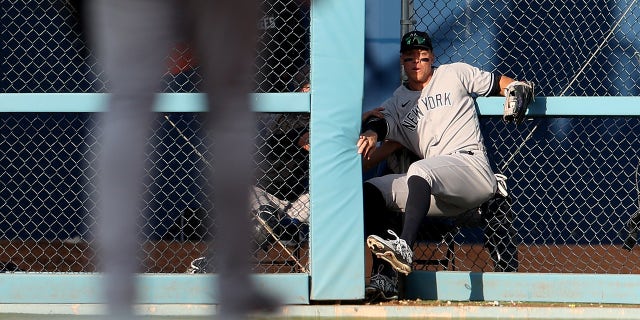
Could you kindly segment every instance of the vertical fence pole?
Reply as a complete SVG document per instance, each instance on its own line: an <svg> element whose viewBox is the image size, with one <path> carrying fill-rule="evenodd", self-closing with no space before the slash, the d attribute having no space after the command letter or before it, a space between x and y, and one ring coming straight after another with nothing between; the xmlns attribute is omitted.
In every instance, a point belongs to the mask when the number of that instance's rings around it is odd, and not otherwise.
<svg viewBox="0 0 640 320"><path fill-rule="evenodd" d="M415 20L413 19L414 11L414 5L413 0L401 0L401 18L400 22L401 26L401 31L400 38L406 33L410 31L414 28L415 24ZM401 84L406 78L402 65L400 68Z"/></svg>

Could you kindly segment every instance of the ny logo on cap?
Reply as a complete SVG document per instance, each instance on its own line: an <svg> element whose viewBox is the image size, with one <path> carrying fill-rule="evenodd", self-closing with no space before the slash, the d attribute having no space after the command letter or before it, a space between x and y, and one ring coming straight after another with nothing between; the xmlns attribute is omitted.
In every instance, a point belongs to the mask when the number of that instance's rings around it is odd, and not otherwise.
<svg viewBox="0 0 640 320"><path fill-rule="evenodd" d="M415 32L408 35L405 40L406 45L423 45L426 43L426 39Z"/></svg>

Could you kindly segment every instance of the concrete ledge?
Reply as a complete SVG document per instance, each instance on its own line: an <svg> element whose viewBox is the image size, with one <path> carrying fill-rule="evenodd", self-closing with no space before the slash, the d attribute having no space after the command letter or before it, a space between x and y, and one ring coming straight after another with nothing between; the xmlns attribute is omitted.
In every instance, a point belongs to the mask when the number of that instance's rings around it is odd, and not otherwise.
<svg viewBox="0 0 640 320"><path fill-rule="evenodd" d="M333 317L352 317L391 318L440 319L600 319L637 319L640 309L627 307L618 308L596 307L533 307L489 306L388 306L381 305L371 306L317 306L301 307L295 306L285 308L283 314L289 317L300 316Z"/></svg>
<svg viewBox="0 0 640 320"><path fill-rule="evenodd" d="M474 272L453 271L441 272L417 271L410 274L407 280L406 296L412 299L419 298L423 300L458 301L516 301L545 303L549 302L568 303L625 304L634 305L640 305L640 275L634 274L590 274L568 273L530 273Z"/></svg>
<svg viewBox="0 0 640 320"><path fill-rule="evenodd" d="M296 305L283 307L280 313L272 314L256 314L260 317L267 317L271 319L281 319L302 317L325 318L390 318L423 319L559 319L637 319L640 311L640 306L632 307L600 306L579 307L565 306L561 307L527 306L496 306L458 305L454 304L449 306L391 305ZM37 314L60 315L100 315L104 310L102 305L92 304L0 304L0 314ZM151 316L205 316L216 313L216 305L187 304L170 304L156 305L138 305L138 311L140 315Z"/></svg>

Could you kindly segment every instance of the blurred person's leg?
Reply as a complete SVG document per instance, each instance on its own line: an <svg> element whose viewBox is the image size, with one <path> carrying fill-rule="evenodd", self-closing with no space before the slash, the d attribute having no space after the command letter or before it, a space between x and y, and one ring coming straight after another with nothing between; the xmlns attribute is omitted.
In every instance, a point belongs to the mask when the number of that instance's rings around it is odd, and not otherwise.
<svg viewBox="0 0 640 320"><path fill-rule="evenodd" d="M98 58L107 78L110 97L107 110L102 120L103 137L99 160L97 241L99 265L105 276L103 283L108 312L126 318L131 316L136 294L134 275L139 269L139 254L141 246L139 242L140 227L138 223L141 217L145 146L153 116L151 111L154 95L158 90L161 76L166 70L165 58L168 52L174 15L170 1L144 0L94 0L90 9L92 29L92 41Z"/></svg>
<svg viewBox="0 0 640 320"><path fill-rule="evenodd" d="M246 312L258 309L274 309L276 300L259 293L250 277L251 231L249 221L249 186L254 182L254 168L253 159L255 120L252 112L249 94L252 90L254 71L258 0L236 0L228 1L193 0L182 3L189 6L188 22L203 73L204 90L208 93L209 110L207 120L210 135L213 139L213 161L214 173L212 177L214 211L216 212L216 240L214 245L216 270L220 275L218 289L221 293L219 314L223 318L242 318Z"/></svg>
<svg viewBox="0 0 640 320"><path fill-rule="evenodd" d="M209 95L210 112L207 117L215 143L213 164L216 169L212 178L215 192L213 201L218 217L216 265L219 273L220 311L221 317L241 317L249 310L274 306L273 301L259 294L250 280L250 246L248 190L253 174L251 159L253 120L249 105L255 38L255 11L258 5L252 0L210 1L96 0L92 21L97 52L110 84L111 97L108 112L104 120L102 157L100 163L100 197L98 239L102 269L104 270L107 299L111 313L131 314L131 306L135 298L134 272L138 270L138 254L140 245L137 240L140 211L145 142L152 118L151 106L165 68L164 61L171 43L177 10L188 9L187 23L198 47L205 76L205 87Z"/></svg>

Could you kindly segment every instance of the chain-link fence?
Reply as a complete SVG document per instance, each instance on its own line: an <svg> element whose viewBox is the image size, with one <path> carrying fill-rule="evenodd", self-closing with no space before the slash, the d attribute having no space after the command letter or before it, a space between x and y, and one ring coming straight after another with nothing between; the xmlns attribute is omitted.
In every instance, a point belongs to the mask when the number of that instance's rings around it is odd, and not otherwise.
<svg viewBox="0 0 640 320"><path fill-rule="evenodd" d="M4 113L0 115L1 193L0 221L1 229L0 269L8 270L73 272L94 271L93 240L94 211L93 158L99 148L99 136L96 127L97 115L88 113ZM196 259L204 255L212 238L206 231L204 223L209 205L204 195L205 173L209 166L199 115L188 113L158 114L148 145L148 175L143 210L144 272L200 272L204 264ZM259 174L254 189L253 221L255 228L255 267L257 272L305 272L308 268L308 216L309 212L308 183L308 114L286 113L282 114L258 114L256 125L256 163ZM87 44L82 16L84 0L2 1L0 17L2 25L2 93L89 93L106 91L107 86ZM309 80L309 7L296 0L264 0L262 8L263 16L258 25L261 35L257 54L255 92L298 92ZM168 68L162 82L165 92L197 92L201 79L197 65L193 65L192 54L188 44L178 42L168 56Z"/></svg>
<svg viewBox="0 0 640 320"><path fill-rule="evenodd" d="M0 19L3 28L2 35L2 92L30 93L35 92L102 92L106 90L106 84L90 50L87 46L86 30L82 13L85 9L83 0L39 0L17 1L2 1ZM255 92L294 92L308 79L309 65L309 7L299 0L263 0L262 15L258 25L261 35L257 51ZM164 78L164 92L195 92L202 81L197 65L193 65L192 54L188 44L178 41L167 59L167 71Z"/></svg>
<svg viewBox="0 0 640 320"><path fill-rule="evenodd" d="M494 204L493 209L483 208L481 215L469 213L456 219L431 222L426 242L419 244L419 268L488 271L616 273L640 273L638 248L631 248L635 242L632 215L639 214L640 119L636 117L535 118L518 126L504 124L496 117L482 117L481 122L487 147L496 172L507 175L510 199ZM437 64L463 61L489 71L500 73L519 79L533 80L537 85L536 96L637 96L640 92L640 8L635 0L607 1L430 1L406 0L403 21L413 23L406 30L424 30L432 36Z"/></svg>
<svg viewBox="0 0 640 320"><path fill-rule="evenodd" d="M93 159L98 149L96 123L97 115L88 113L5 113L0 116L2 130L0 145L1 151L0 194L3 200L0 225L2 229L0 260L7 266L26 271L95 271L92 249L95 201L93 181ZM148 142L148 172L144 197L143 223L145 267L147 272L186 272L193 260L205 254L210 236L203 225L209 207L205 193L206 182L204 178L209 167L199 114L174 114L158 115L153 135ZM262 126L255 140L263 142L255 157L262 169L254 190L259 201L254 202L255 248L256 270L264 272L299 272L307 269L307 253L309 200L307 188L308 180L308 152L297 147L292 141L291 131L268 131L267 121L258 121ZM296 115L304 124L305 115Z"/></svg>
<svg viewBox="0 0 640 320"><path fill-rule="evenodd" d="M500 0L484 1L437 1L405 0L408 4L406 20L414 23L412 29L427 31L433 38L436 64L463 61L489 71L494 71L516 78L534 81L537 85L537 96L634 96L640 94L640 34L640 6L636 0L599 0L565 1L542 0L528 1L504 1Z"/></svg>
<svg viewBox="0 0 640 320"><path fill-rule="evenodd" d="M638 249L626 250L621 247L628 236L627 222L638 209L638 157L640 126L638 117L536 118L516 127L503 124L498 118L484 117L482 123L487 147L496 172L507 174L511 205L505 211L504 200L482 210L499 213L495 216L470 214L455 221L435 221L429 232L432 242L420 243L424 264L439 263L458 270L512 270L538 272L638 273ZM413 1L410 19L414 20L416 29L429 31L434 41L438 64L461 60L488 70L537 82L539 96L639 95L640 11L634 1L598 1L579 2L559 1L503 1L425 2ZM95 270L92 248L93 177L90 164L98 145L94 114L56 113L3 113L1 119L0 225L2 229L0 260L6 270L79 272ZM144 263L146 272L186 272L193 260L203 255L210 237L202 229L206 203L203 174L208 167L198 114L159 114L149 145L149 174L144 212ZM256 232L256 270L263 272L299 272L308 269L307 233L308 199L308 160L304 145L308 114L260 114L256 129L256 164L260 174L253 191ZM82 1L31 0L2 2L2 93L102 92L107 88L82 36L78 13ZM260 27L271 32L262 39L256 92L295 92L308 78L308 9L293 5L293 0L266 1ZM178 43L171 56L165 83L165 92L195 92L200 82L197 66L191 66L189 48ZM494 233L482 232L489 225Z"/></svg>
<svg viewBox="0 0 640 320"><path fill-rule="evenodd" d="M453 220L435 221L428 233L430 242L421 243L419 257L436 265L417 266L426 269L447 269L482 271L505 270L504 266L495 263L500 259L506 265L506 271L535 272L640 273L638 263L640 256L638 248L627 250L624 245L629 235L629 222L640 206L639 180L640 117L614 118L536 118L517 127L506 125L497 117L481 119L487 146L495 172L506 174L511 201L506 207L483 210L481 215L468 214ZM524 141L531 132L533 137ZM514 159L505 166L512 155Z"/></svg>

